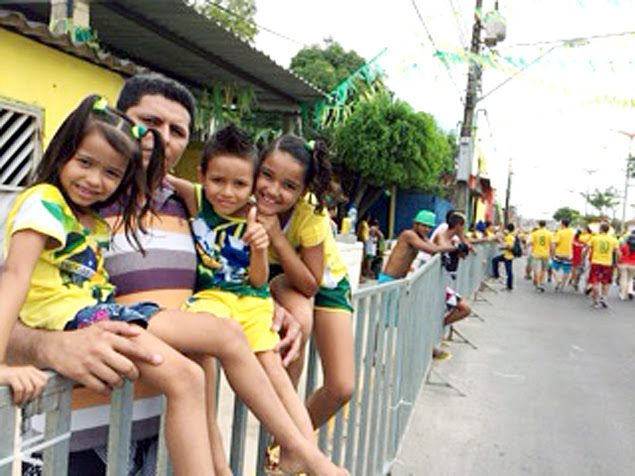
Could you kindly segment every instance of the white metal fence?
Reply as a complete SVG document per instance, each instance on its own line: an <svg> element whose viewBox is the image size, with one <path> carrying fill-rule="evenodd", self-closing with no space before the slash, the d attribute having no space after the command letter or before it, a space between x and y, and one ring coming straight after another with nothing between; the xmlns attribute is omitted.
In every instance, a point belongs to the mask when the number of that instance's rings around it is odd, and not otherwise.
<svg viewBox="0 0 635 476"><path fill-rule="evenodd" d="M477 290L489 272L491 259L495 250L492 244L477 245L475 253L462 260L454 280L444 271L437 256L409 277L390 283L363 287L354 293L354 312L356 385L352 400L319 432L319 446L338 464L343 464L354 475L376 475L388 473L395 458L419 389L429 369L433 346L439 342L443 330L442 319L445 312L445 286L449 285L468 298ZM0 476L11 476L13 462L34 451L42 451L44 459L44 474L58 476L66 473L70 431L70 404L72 383L54 373L43 396L20 409L12 406L9 388L0 386ZM128 384L112 393L108 448L108 475L126 475L131 426L132 406L132 385ZM261 428L256 455L257 461L247 461L247 409L236 399L231 426L230 462L234 475L253 474L251 470L245 470L245 464L250 464L258 475L263 475L264 449L268 439L266 433ZM20 438L16 425L20 412L23 419L39 413L46 413L44 434L29 439ZM305 393L311 393L320 378L317 353L313 347L308 355ZM159 444L157 475L171 474L165 445Z"/></svg>

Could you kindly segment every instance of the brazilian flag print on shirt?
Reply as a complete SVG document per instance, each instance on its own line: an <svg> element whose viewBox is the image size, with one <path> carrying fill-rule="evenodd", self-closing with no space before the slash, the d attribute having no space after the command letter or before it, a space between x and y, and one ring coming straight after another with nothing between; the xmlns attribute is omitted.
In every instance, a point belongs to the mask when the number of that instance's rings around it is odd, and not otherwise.
<svg viewBox="0 0 635 476"><path fill-rule="evenodd" d="M49 184L40 184L29 188L19 195L9 214L5 231L5 256L14 233L23 230L33 230L53 239L55 246L51 249L45 249L39 258L32 273L31 284L24 304L20 312L20 318L27 326L61 330L75 315L80 309L109 299L114 291L114 286L109 283L107 274L104 268L100 248L108 246L110 234L107 224L95 215L95 227L93 231L86 230L76 217L58 188Z"/></svg>

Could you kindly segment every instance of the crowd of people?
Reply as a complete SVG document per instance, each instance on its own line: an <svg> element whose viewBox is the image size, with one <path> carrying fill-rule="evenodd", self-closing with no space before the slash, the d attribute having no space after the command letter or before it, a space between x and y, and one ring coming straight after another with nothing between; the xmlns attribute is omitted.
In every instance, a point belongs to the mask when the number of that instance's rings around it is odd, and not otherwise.
<svg viewBox="0 0 635 476"><path fill-rule="evenodd" d="M535 289L539 292L545 292L545 282L554 282L554 292L562 292L567 286L591 296L591 305L595 308L606 308L610 285L616 280L619 286L619 299L624 300L633 299L633 279L635 275L635 229L627 231L620 236L615 233L607 220L603 220L593 228L587 225L584 229L574 229L568 219L563 219L560 223L559 228L553 232L547 228L544 220L538 221L538 226L527 238L527 262L525 278L532 279Z"/></svg>
<svg viewBox="0 0 635 476"><path fill-rule="evenodd" d="M5 230L4 264L0 276L0 384L8 384L18 405L40 395L48 378L41 368L50 368L95 392L107 394L126 379L147 382L167 396L165 436L175 474L231 474L215 417L215 357L220 363L233 389L274 437L280 451L268 463L269 470L326 475L349 474L331 462L318 448L314 432L352 396L354 382L352 312L347 270L334 243L324 199L332 180L326 144L285 133L260 152L247 133L232 124L219 130L206 142L200 158L198 185L169 175L188 145L196 108L193 96L183 85L159 74L147 73L127 79L114 108L98 95L87 96L65 119L48 145L30 187L19 195L9 214ZM315 338L324 371L324 384L303 403L295 389L302 369L302 349L312 334ZM69 474L106 474L104 433L86 449L70 452ZM156 425L153 434L143 435L133 428L130 475L149 470L156 457ZM39 474L38 464L28 464L24 474Z"/></svg>

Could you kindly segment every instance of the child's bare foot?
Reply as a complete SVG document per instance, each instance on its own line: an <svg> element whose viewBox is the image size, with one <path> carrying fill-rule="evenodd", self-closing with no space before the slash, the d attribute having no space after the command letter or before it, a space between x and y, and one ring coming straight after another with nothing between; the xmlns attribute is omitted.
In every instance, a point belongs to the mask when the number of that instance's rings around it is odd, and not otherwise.
<svg viewBox="0 0 635 476"><path fill-rule="evenodd" d="M317 446L308 443L305 448L285 449L281 448L279 463L279 467L285 474L290 473L292 474L305 472L310 475L317 476L349 476L348 470L337 466L332 462L323 454L319 450Z"/></svg>

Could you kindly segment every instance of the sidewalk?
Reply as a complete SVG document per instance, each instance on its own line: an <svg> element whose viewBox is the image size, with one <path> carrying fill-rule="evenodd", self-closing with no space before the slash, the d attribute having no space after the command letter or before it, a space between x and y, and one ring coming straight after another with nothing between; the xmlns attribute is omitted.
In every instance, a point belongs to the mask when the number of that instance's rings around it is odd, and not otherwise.
<svg viewBox="0 0 635 476"><path fill-rule="evenodd" d="M447 349L454 355L451 360L434 363L431 379L439 382L441 376L456 386L466 397L448 387L425 385L421 390L398 456L392 472L392 476L449 475L630 475L635 474L635 459L632 453L635 443L635 301L620 302L613 287L608 310L592 310L589 298L569 290L555 295L550 284L544 294L535 292L529 281L522 280L522 261L515 262L516 289L511 293L486 291L481 294L487 301L476 302L473 307L486 322L470 317L456 327L477 346L477 350L454 341ZM503 287L500 283L491 283L497 291Z"/></svg>

